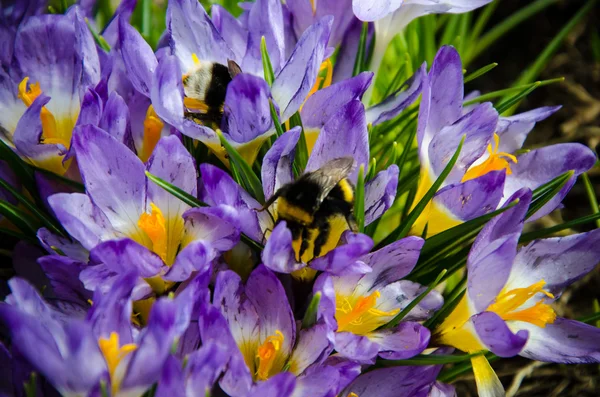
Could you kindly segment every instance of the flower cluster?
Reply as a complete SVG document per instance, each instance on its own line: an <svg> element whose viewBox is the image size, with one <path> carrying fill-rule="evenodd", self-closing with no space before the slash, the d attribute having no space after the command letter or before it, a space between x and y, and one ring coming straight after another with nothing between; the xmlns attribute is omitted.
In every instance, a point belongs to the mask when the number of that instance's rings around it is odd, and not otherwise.
<svg viewBox="0 0 600 397"><path fill-rule="evenodd" d="M209 15L197 0L168 0L165 29L155 49L130 22L136 2L124 0L99 36L88 5L72 6L63 14L43 14L44 8L16 3L1 13L0 84L0 135L3 157L0 165L2 228L21 239L12 250L16 276L9 280L6 301L0 304L2 395L129 396L250 396L339 397L455 395L454 387L437 379L445 362L471 361L480 396L501 396L504 390L487 358L520 356L556 363L600 363L600 328L558 316L553 305L567 286L592 271L600 259L600 231L534 240L521 233L525 224L556 210L579 176L595 165L595 153L580 143L565 143L522 152L528 132L560 108L545 107L510 116L500 115L491 103L479 101L477 92L464 96L463 64L456 48L443 45L429 66L424 62L410 78L376 104L371 101L375 75L357 66L357 52L371 53L371 65L377 69L391 40L415 18L432 13L464 13L487 4L490 0L298 1L261 0L243 4L239 18L215 4ZM376 147L395 126L407 122L409 134L402 156ZM443 291L444 268L465 279L455 289ZM414 175L411 192L400 190L409 173Z"/></svg>

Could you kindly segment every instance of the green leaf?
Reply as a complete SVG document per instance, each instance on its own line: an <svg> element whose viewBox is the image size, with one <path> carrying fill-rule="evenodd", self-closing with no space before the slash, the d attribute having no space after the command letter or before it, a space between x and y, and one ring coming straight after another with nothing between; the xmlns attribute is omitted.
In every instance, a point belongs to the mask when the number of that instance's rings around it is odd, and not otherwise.
<svg viewBox="0 0 600 397"><path fill-rule="evenodd" d="M368 32L368 22L363 22L360 38L354 65L352 77L357 75L364 70L365 58L366 48L366 44Z"/></svg>
<svg viewBox="0 0 600 397"><path fill-rule="evenodd" d="M454 355L420 354L409 359L401 360L377 360L376 366L379 367L412 366L441 365L453 363L460 363L469 360L473 357L484 353L478 352L479 353Z"/></svg>
<svg viewBox="0 0 600 397"><path fill-rule="evenodd" d="M590 205L592 212L596 214L600 212L594 188L591 182L587 173L582 173L582 177ZM600 220L596 220L596 226L600 229Z"/></svg>
<svg viewBox="0 0 600 397"><path fill-rule="evenodd" d="M229 157L232 171L235 171L239 179L240 185L254 197L258 201L262 204L264 204L265 200L261 182L259 178L252 169L252 167L243 159L239 153L225 138L220 130L216 130L219 137L221 144L226 150Z"/></svg>
<svg viewBox="0 0 600 397"><path fill-rule="evenodd" d="M142 11L141 32L142 36L147 40L149 40L151 36L151 10L152 0L142 0Z"/></svg>
<svg viewBox="0 0 600 397"><path fill-rule="evenodd" d="M321 292L316 292L313 296L309 305L306 311L302 321L302 329L307 329L311 327L316 323L317 319L317 312L318 308L321 298Z"/></svg>
<svg viewBox="0 0 600 397"><path fill-rule="evenodd" d="M37 192L36 185L32 168L7 145L4 141L0 139L0 159L6 161L11 169L16 175L20 181L30 193Z"/></svg>
<svg viewBox="0 0 600 397"><path fill-rule="evenodd" d="M0 186L9 192L21 203L41 221L46 227L54 233L60 236L65 236L65 233L59 228L54 220L45 214L33 203L28 200L28 199L15 189L7 182L0 178Z"/></svg>
<svg viewBox="0 0 600 397"><path fill-rule="evenodd" d="M110 46L103 37L96 32L89 22L88 18L85 18L85 21L96 43L106 52L110 52L111 48Z"/></svg>
<svg viewBox="0 0 600 397"><path fill-rule="evenodd" d="M37 231L40 227L40 224L28 214L21 209L6 201L0 199L0 214L4 215L6 218L24 233L36 236Z"/></svg>
<svg viewBox="0 0 600 397"><path fill-rule="evenodd" d="M448 270L444 269L440 273L434 282L431 283L426 290L413 300L397 315L387 324L383 327L389 328L397 326L408 313L415 307L430 293L433 288L435 288L447 271Z"/></svg>
<svg viewBox="0 0 600 397"><path fill-rule="evenodd" d="M539 81L533 83L500 90L495 91L485 94L479 96L470 100L463 102L463 106L466 106L490 100L496 98L522 91L535 85L539 83L536 87L540 87L564 81L564 77L563 77Z"/></svg>
<svg viewBox="0 0 600 397"><path fill-rule="evenodd" d="M464 78L464 82L465 84L480 77L493 69L498 66L498 63L493 63L489 64L475 71L468 75Z"/></svg>
<svg viewBox="0 0 600 397"><path fill-rule="evenodd" d="M437 325L443 322L446 317L453 311L466 293L466 288L465 290L463 285L462 288L456 295L452 295L448 298L444 300L444 305L428 320L423 324L426 327L431 330L434 330Z"/></svg>
<svg viewBox="0 0 600 397"><path fill-rule="evenodd" d="M398 228L391 233L384 241L383 245L386 245L401 238L406 236L415 222L431 200L453 168L460 154L465 140L465 136L463 136L454 154L431 187L415 207L408 215L406 220L401 223Z"/></svg>
<svg viewBox="0 0 600 397"><path fill-rule="evenodd" d="M38 172L50 178L55 180L60 183L67 185L73 188L79 192L85 192L85 186L81 183L64 177L47 170L33 166L30 167L36 172Z"/></svg>
<svg viewBox="0 0 600 397"><path fill-rule="evenodd" d="M270 111L271 115L274 125L276 132L277 137L280 137L284 132L281 123L277 114L277 111L272 101L270 100L269 99Z"/></svg>
<svg viewBox="0 0 600 397"><path fill-rule="evenodd" d="M519 243L525 243L537 239L546 237L563 230L569 229L583 224L591 222L600 220L600 213L593 214L578 218L574 220L557 225L552 227L534 231L522 234Z"/></svg>
<svg viewBox="0 0 600 397"><path fill-rule="evenodd" d="M538 0L520 8L516 12L498 24L487 33L473 42L476 43L472 50L468 54L465 60L465 64L470 62L475 58L483 51L487 49L496 41L503 36L509 31L521 23L525 21L537 13L540 12L550 5L557 2L557 0ZM484 29L476 24L475 28L473 30L474 33L478 33ZM484 17L489 18L489 14Z"/></svg>
<svg viewBox="0 0 600 397"><path fill-rule="evenodd" d="M28 397L36 397L37 393L37 375L35 372L31 372L29 379L26 383L25 381L23 387L24 385L25 396Z"/></svg>
<svg viewBox="0 0 600 397"><path fill-rule="evenodd" d="M543 192L536 196L537 188L534 192L532 197L532 201L527 212L526 219L527 219L533 215L555 196L563 188L570 178L574 175L574 171L568 171L542 187Z"/></svg>
<svg viewBox="0 0 600 397"><path fill-rule="evenodd" d="M484 8L483 8L476 21L472 30L470 39L471 43L477 42L487 23L494 12L496 8L500 3L499 1L495 1L490 3ZM469 50L469 55L475 47L470 45ZM471 59L470 55L469 57L464 57Z"/></svg>
<svg viewBox="0 0 600 397"><path fill-rule="evenodd" d="M290 119L290 128L293 128L297 126L301 127L300 137L297 144L296 149L296 153L294 161L298 172L303 172L306 167L308 160L308 149L304 130L300 114L297 111Z"/></svg>
<svg viewBox="0 0 600 397"><path fill-rule="evenodd" d="M275 79L273 68L270 59L267 48L265 36L261 36L261 43L260 48L263 67L264 77L265 81L267 82L269 86L273 86L272 85Z"/></svg>
<svg viewBox="0 0 600 397"><path fill-rule="evenodd" d="M365 190L364 167L362 163L359 169L358 176L355 189L355 201L354 210L359 232L362 233L364 232L365 214L364 202L365 196Z"/></svg>
<svg viewBox="0 0 600 397"><path fill-rule="evenodd" d="M519 102L533 91L540 86L540 82L534 82L531 86L527 88L515 95L508 98L495 106L498 113L502 115L505 112L511 108L511 107Z"/></svg>
<svg viewBox="0 0 600 397"><path fill-rule="evenodd" d="M469 362L459 363L451 368L442 371L438 376L437 380L441 382L449 382L453 380L458 376L472 369L472 365L470 361ZM490 352L484 354L486 358L489 362L496 361L499 357Z"/></svg>
<svg viewBox="0 0 600 397"><path fill-rule="evenodd" d="M597 312L588 316L585 316L577 320L587 324L591 324L597 321L598 320L600 320L600 312Z"/></svg>

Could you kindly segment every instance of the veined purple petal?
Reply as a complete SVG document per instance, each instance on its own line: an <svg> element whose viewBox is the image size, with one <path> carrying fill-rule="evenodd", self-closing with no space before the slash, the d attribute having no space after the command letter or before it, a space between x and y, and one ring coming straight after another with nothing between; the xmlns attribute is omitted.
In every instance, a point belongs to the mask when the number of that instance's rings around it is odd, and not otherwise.
<svg viewBox="0 0 600 397"><path fill-rule="evenodd" d="M368 131L365 116L364 107L359 100L354 100L339 109L337 113L328 120L325 124L320 132L306 166L306 172L317 170L329 161L335 159L343 157L350 156L354 158L356 167L349 177L350 180L356 181L360 165L364 163L366 173L369 160Z"/></svg>
<svg viewBox="0 0 600 397"><path fill-rule="evenodd" d="M285 45L283 11L281 2L276 0L258 0L250 5L249 11L247 15L246 26L248 30L248 41L246 49L246 53L241 64L243 70L249 73L258 75L262 74L262 65L260 47L262 37L264 36L274 71L276 74L283 66L286 51Z"/></svg>
<svg viewBox="0 0 600 397"><path fill-rule="evenodd" d="M49 197L48 202L55 215L67 232L78 241L79 241L84 248L90 250L101 242L119 236L108 219L100 209L93 204L87 195L79 193L59 193Z"/></svg>
<svg viewBox="0 0 600 397"><path fill-rule="evenodd" d="M310 262L310 266L314 269L328 272L334 275L345 274L362 274L370 272L371 268L361 261L361 257L369 252L373 246L373 242L371 238L366 235L359 233L354 233L347 231L341 237L347 241L345 243L333 249L323 256L314 259Z"/></svg>
<svg viewBox="0 0 600 397"><path fill-rule="evenodd" d="M342 356L362 363L368 364L372 364L379 351L379 344L373 341L368 337L355 334L348 332L336 332L334 345L336 352Z"/></svg>
<svg viewBox="0 0 600 397"><path fill-rule="evenodd" d="M292 165L295 157L295 151L296 145L300 136L301 127L295 127L286 132L278 138L264 156L261 171L261 176L263 187L265 197L270 197L282 186L293 181Z"/></svg>
<svg viewBox="0 0 600 397"><path fill-rule="evenodd" d="M170 44L172 52L178 60L181 70L185 73L193 69L194 65L192 54L196 54L200 61L215 62L226 65L228 59L234 59L234 54L215 27L201 4L193 0L175 0L169 2L167 9L167 27L171 40ZM176 77L181 81L181 74Z"/></svg>
<svg viewBox="0 0 600 397"><path fill-rule="evenodd" d="M544 328L538 327L526 322L517 322L515 326L525 329L529 331L529 338L523 350L519 355L535 360L547 362L551 362L571 364L582 363L596 363L600 362L600 328L589 325L580 322L557 317L553 324L547 324Z"/></svg>
<svg viewBox="0 0 600 397"><path fill-rule="evenodd" d="M77 122L77 125L84 125L86 124L99 125L102 116L103 110L103 103L102 99L96 90L89 88L85 93L81 105L81 107Z"/></svg>
<svg viewBox="0 0 600 397"><path fill-rule="evenodd" d="M317 321L322 321L328 326L328 338L331 343L334 343L335 334L334 331L337 330L337 323L335 318L336 302L334 286L332 278L329 274L323 273L317 277L313 286L313 295L319 293L322 295L317 310Z"/></svg>
<svg viewBox="0 0 600 397"><path fill-rule="evenodd" d="M264 265L271 270L282 273L291 273L304 267L306 264L296 261L296 254L292 245L292 235L290 230L288 229L285 221L281 221L272 231L264 247L261 257Z"/></svg>
<svg viewBox="0 0 600 397"><path fill-rule="evenodd" d="M405 321L400 323L396 328L372 332L368 336L371 341L376 342L379 346L379 356L385 359L390 359L397 360L410 358L422 352L428 345L430 338L430 331L419 323Z"/></svg>
<svg viewBox="0 0 600 397"><path fill-rule="evenodd" d="M470 319L479 338L486 347L495 354L501 357L511 357L517 355L523 348L527 342L529 332L526 330L521 330L514 334L509 328L505 321L497 313L485 311L474 316Z"/></svg>
<svg viewBox="0 0 600 397"><path fill-rule="evenodd" d="M363 72L356 76L339 82L317 91L309 97L303 105L301 113L304 128L322 128L330 118L337 114L339 110L354 100L360 100L372 80L373 76L372 72Z"/></svg>
<svg viewBox="0 0 600 397"><path fill-rule="evenodd" d="M503 195L505 176L506 175L504 170L490 172L477 178L444 187L434 197L435 202L452 213L457 218L463 221L467 221L486 214L497 209Z"/></svg>
<svg viewBox="0 0 600 397"><path fill-rule="evenodd" d="M171 354L165 362L162 370L160 379L157 384L156 393L158 395L167 395L173 397L186 397L186 382L183 370L183 364ZM196 390L201 393L202 388Z"/></svg>
<svg viewBox="0 0 600 397"><path fill-rule="evenodd" d="M137 4L137 0L122 0L117 7L113 16L111 20L106 24L104 29L101 33L102 36L112 48L118 46L119 34L118 30L119 26L119 20L122 19L126 21L130 20L133 12Z"/></svg>
<svg viewBox="0 0 600 397"><path fill-rule="evenodd" d="M93 201L103 212L117 231L137 230L137 220L146 207L146 181L143 164L131 150L104 131L94 126L87 125L77 127L73 139L73 144L77 157L78 163L87 192Z"/></svg>
<svg viewBox="0 0 600 397"><path fill-rule="evenodd" d="M99 127L107 132L117 140L125 145L132 150L134 150L134 146L132 136L130 120L129 109L121 96L115 92L111 92L104 108L101 120L100 119Z"/></svg>
<svg viewBox="0 0 600 397"><path fill-rule="evenodd" d="M368 225L382 216L392 205L396 197L398 183L399 169L395 164L393 164L385 170L381 171L371 180L365 184L365 225Z"/></svg>
<svg viewBox="0 0 600 397"><path fill-rule="evenodd" d="M157 275L165 266L160 257L141 245L134 241L129 239L122 239L103 242L90 251L90 261L97 264L103 263L110 268L124 273L130 269L136 269L139 273L140 277L148 278Z"/></svg>
<svg viewBox="0 0 600 397"><path fill-rule="evenodd" d="M128 23L122 16L119 20L119 44L125 67L129 78L134 87L141 93L149 97L152 80L153 75L158 63L150 45L144 40L139 32Z"/></svg>
<svg viewBox="0 0 600 397"><path fill-rule="evenodd" d="M237 143L241 144L250 142L262 136L271 129L274 133L272 118L270 112L270 104L271 96L268 85L264 79L249 74L243 73L234 77L232 81L228 84L224 107L224 115L227 127L226 133L231 140Z"/></svg>
<svg viewBox="0 0 600 397"><path fill-rule="evenodd" d="M187 377L186 388L188 395L200 392L209 392L219 377L226 367L225 367L230 358L230 353L226 345L212 340L210 340L204 343L202 347L188 356L186 369Z"/></svg>
<svg viewBox="0 0 600 397"><path fill-rule="evenodd" d="M427 289L427 287L415 282L407 280L399 280L379 289L381 295L377 302L376 308L383 311L402 310ZM431 317L435 311L441 308L444 302L443 298L439 292L433 290L424 298L420 301L418 305L411 310L404 319L406 321L410 320L415 321L422 321ZM369 294L366 290L364 294Z"/></svg>
<svg viewBox="0 0 600 397"><path fill-rule="evenodd" d="M323 17L329 15L333 16L334 18L331 30L331 36L329 40L329 45L335 47L341 42L354 18L353 14L350 9L351 5L351 0L335 1L327 0L314 3L314 8L309 0L291 1L287 5L292 16L293 24L293 28L296 36L300 37L302 33L314 23Z"/></svg>
<svg viewBox="0 0 600 397"><path fill-rule="evenodd" d="M491 103L483 103L476 107L470 112L460 118L453 124L442 127L432 138L428 150L428 160L435 176L440 174L456 150L463 136L465 140L455 166L444 182L446 184L456 183L460 181L470 166L485 153L487 145L492 139L498 120L498 114Z"/></svg>
<svg viewBox="0 0 600 397"><path fill-rule="evenodd" d="M515 258L509 279L507 283L511 289L527 287L542 280L546 282L545 289L555 295L561 294L564 288L593 270L598 263L600 255L600 230L596 229L587 233L583 233L569 236L537 240L520 249Z"/></svg>
<svg viewBox="0 0 600 397"><path fill-rule="evenodd" d="M246 52L248 37L248 32L237 19L230 14L225 8L217 4L213 4L211 8L211 17L214 25L233 52L236 60L241 60Z"/></svg>
<svg viewBox="0 0 600 397"><path fill-rule="evenodd" d="M334 67L333 82L338 83L353 77L353 70L362 30L362 22L355 18L350 24L341 43ZM371 47L373 44L373 39L375 31L373 24L369 24L367 30L366 51L371 51Z"/></svg>
<svg viewBox="0 0 600 397"><path fill-rule="evenodd" d="M422 86L428 81L425 79L426 71L426 63L424 63L414 75L407 81L395 92L378 104L367 109L366 114L367 123L374 126L381 123L392 119L398 115L406 108L416 101L421 92Z"/></svg>
<svg viewBox="0 0 600 397"><path fill-rule="evenodd" d="M331 366L315 365L309 368L308 368L305 374L297 377L293 397L331 397L337 395L337 391L339 390L340 376L338 369Z"/></svg>
<svg viewBox="0 0 600 397"><path fill-rule="evenodd" d="M428 76L423 85L422 96L419 112L417 135L420 152L427 151L432 138L445 126L453 123L461 117L464 89L461 58L455 48L449 46L443 46L437 53Z"/></svg>
<svg viewBox="0 0 600 397"><path fill-rule="evenodd" d="M91 293L85 289L84 285L79 279L79 274L82 268L83 263L77 260L58 255L50 255L39 258L38 263L50 281L53 294L59 299L71 302L82 306L87 304L87 300L91 298Z"/></svg>
<svg viewBox="0 0 600 397"><path fill-rule="evenodd" d="M498 150L502 152L512 153L521 148L528 134L534 127L536 123L549 117L561 108L561 106L549 106L535 109L509 117L500 117L496 131L500 138L500 144Z"/></svg>
<svg viewBox="0 0 600 397"><path fill-rule="evenodd" d="M283 372L277 374L265 381L257 384L251 391L249 395L255 396L274 397L291 397L295 387L296 379L294 375L288 372Z"/></svg>
<svg viewBox="0 0 600 397"><path fill-rule="evenodd" d="M360 20L367 21L374 21L380 19L397 10L402 5L403 1L401 0L384 0L380 2L375 2L371 0L353 0L353 12Z"/></svg>
<svg viewBox="0 0 600 397"><path fill-rule="evenodd" d="M276 77L272 87L272 93L275 101L279 106L281 110L281 122L290 118L299 108L305 100L316 80L319 68L323 60L325 53L325 48L328 40L332 22L332 17L328 16L323 18L306 30L298 42L294 51L285 65Z"/></svg>
<svg viewBox="0 0 600 397"><path fill-rule="evenodd" d="M531 191L524 189L521 194L519 203L492 219L482 230L473 244L467 260L468 282L468 296L477 312L485 311L505 285L508 279L516 253L517 244L520 236L525 215L531 199Z"/></svg>
<svg viewBox="0 0 600 397"><path fill-rule="evenodd" d="M76 6L69 9L65 15L70 18L75 28L76 62L81 65L81 75L80 80L79 95L83 94L88 87L96 85L99 81L101 76L101 65L95 41L91 32L85 20L80 8Z"/></svg>
<svg viewBox="0 0 600 397"><path fill-rule="evenodd" d="M246 294L249 301L253 304L256 309L260 325L259 335L262 342L272 335L278 330L284 335L284 339L281 345L282 355L287 356L291 353L291 350L295 343L296 335L296 326L293 314L284 289L281 283L273 273L263 265L259 265L250 275L246 284Z"/></svg>
<svg viewBox="0 0 600 397"><path fill-rule="evenodd" d="M332 347L327 337L327 325L318 323L308 329L301 329L298 336L298 341L289 360L289 371L296 375L301 375L311 364L319 364L326 359L332 351Z"/></svg>
<svg viewBox="0 0 600 397"><path fill-rule="evenodd" d="M433 383L442 366L398 366L396 367L375 369L359 376L356 380L346 387L340 395L347 395L353 392L360 396L396 397L399 396L421 396L421 394L414 394L424 386Z"/></svg>

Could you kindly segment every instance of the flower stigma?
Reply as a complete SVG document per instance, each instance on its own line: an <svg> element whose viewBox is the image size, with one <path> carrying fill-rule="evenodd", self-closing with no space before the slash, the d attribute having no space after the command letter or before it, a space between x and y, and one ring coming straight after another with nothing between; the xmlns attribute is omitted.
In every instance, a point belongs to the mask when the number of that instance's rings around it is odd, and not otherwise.
<svg viewBox="0 0 600 397"><path fill-rule="evenodd" d="M462 179L462 182L468 181L484 175L492 171L502 170L505 169L507 175L511 175L512 173L510 166L510 161L516 164L518 161L515 156L505 152L499 152L500 137L495 132L494 137L494 147L492 143L488 144L487 150L489 154L489 156L483 163L473 166L467 171Z"/></svg>
<svg viewBox="0 0 600 397"><path fill-rule="evenodd" d="M259 363L256 375L259 380L266 380L269 376L278 352L280 350L284 340L284 336L280 330L275 330L275 334L268 336L264 342L258 347L256 358L258 358Z"/></svg>
<svg viewBox="0 0 600 397"><path fill-rule="evenodd" d="M157 115L152 105L150 105L147 110L144 122L144 132L142 146L139 157L144 163L148 160L156 145L161 136L161 134L164 124Z"/></svg>
<svg viewBox="0 0 600 397"><path fill-rule="evenodd" d="M119 346L119 336L117 332L111 332L109 338L100 338L98 342L99 347L106 361L109 372L112 388L112 395L116 395L119 389L121 380L115 377L116 370L122 360L128 356L129 354L137 349L137 344L132 343Z"/></svg>
<svg viewBox="0 0 600 397"><path fill-rule="evenodd" d="M377 299L382 295L378 290L367 296L362 296L352 301L348 298L336 294L336 301L342 304L337 306L335 315L338 325L338 332L348 331L360 335L364 335L372 331L388 322L389 318L397 314L400 309L395 309L387 312L375 309Z"/></svg>
<svg viewBox="0 0 600 397"><path fill-rule="evenodd" d="M150 203L151 209L151 213L142 213L138 221L138 225L145 233L152 242L152 251L158 255L165 262L167 262L167 235L166 222L162 212L155 204Z"/></svg>

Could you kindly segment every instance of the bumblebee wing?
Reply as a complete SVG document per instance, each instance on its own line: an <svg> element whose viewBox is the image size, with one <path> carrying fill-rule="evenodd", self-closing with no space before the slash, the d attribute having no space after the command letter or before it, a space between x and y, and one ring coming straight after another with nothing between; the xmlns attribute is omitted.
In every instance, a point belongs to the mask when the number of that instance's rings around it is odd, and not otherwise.
<svg viewBox="0 0 600 397"><path fill-rule="evenodd" d="M227 64L228 69L231 79L232 79L237 75L242 73L241 67L234 61L230 59L228 59Z"/></svg>
<svg viewBox="0 0 600 397"><path fill-rule="evenodd" d="M345 157L336 159L330 161L317 170L303 175L302 178L319 186L321 189L317 202L321 203L330 192L342 179L346 178L353 168L354 159L351 157Z"/></svg>

